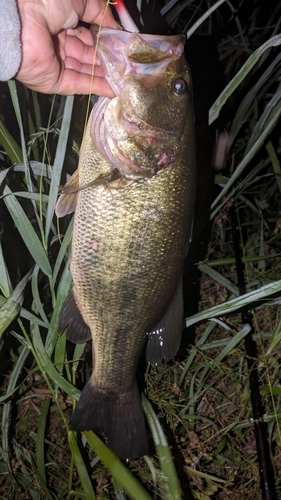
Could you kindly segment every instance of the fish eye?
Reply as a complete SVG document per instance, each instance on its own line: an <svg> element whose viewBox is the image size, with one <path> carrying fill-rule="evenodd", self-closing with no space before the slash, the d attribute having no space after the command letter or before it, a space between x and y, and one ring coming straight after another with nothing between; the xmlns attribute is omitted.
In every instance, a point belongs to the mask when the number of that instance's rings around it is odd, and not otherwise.
<svg viewBox="0 0 281 500"><path fill-rule="evenodd" d="M188 86L187 82L183 79L181 78L177 78L179 79L174 80L172 84L172 88L174 93L179 96L186 94L188 90Z"/></svg>

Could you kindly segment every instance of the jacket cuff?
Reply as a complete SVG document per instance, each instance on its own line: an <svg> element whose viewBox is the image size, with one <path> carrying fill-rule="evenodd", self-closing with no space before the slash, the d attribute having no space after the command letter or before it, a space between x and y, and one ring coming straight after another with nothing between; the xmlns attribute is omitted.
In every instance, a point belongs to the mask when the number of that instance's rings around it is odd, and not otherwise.
<svg viewBox="0 0 281 500"><path fill-rule="evenodd" d="M21 25L16 0L6 0L5 2L1 2L0 23L0 81L5 81L15 76L19 69L22 55L21 46Z"/></svg>

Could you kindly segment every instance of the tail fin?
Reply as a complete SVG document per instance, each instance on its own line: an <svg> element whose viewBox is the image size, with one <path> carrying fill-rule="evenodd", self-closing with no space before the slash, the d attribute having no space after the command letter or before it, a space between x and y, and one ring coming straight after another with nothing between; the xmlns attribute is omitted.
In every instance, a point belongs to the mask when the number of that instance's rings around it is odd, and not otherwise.
<svg viewBox="0 0 281 500"><path fill-rule="evenodd" d="M95 387L92 383L90 379L83 389L81 396L74 413L71 424L71 429L77 431L91 430L98 431L105 433L108 438L108 446L119 457L124 460L131 458L138 458L148 453L148 444L145 426L144 414L142 408L139 393L136 385L129 392L119 395L113 392L104 391Z"/></svg>

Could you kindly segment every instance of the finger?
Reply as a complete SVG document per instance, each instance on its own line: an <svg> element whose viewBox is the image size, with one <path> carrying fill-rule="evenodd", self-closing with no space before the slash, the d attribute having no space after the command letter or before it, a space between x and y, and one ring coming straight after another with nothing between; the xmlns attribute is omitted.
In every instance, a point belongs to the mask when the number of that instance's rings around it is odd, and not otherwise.
<svg viewBox="0 0 281 500"><path fill-rule="evenodd" d="M95 23L107 27L111 28L120 29L120 27L114 18L111 10L110 5L102 0L99 1L99 12L97 15L97 3L92 0L88 0L84 13L80 19L91 24Z"/></svg>
<svg viewBox="0 0 281 500"><path fill-rule="evenodd" d="M67 56L64 62L66 70L67 69L71 69L79 73L90 75L94 77L100 77L104 78L104 69L100 66L89 64L82 63L74 57L71 57Z"/></svg>
<svg viewBox="0 0 281 500"><path fill-rule="evenodd" d="M104 78L96 76L93 79L92 76L88 74L80 73L72 69L65 69L63 76L57 88L53 89L53 93L64 95L77 94L93 94L100 95L111 98L115 96L115 95L111 88Z"/></svg>
<svg viewBox="0 0 281 500"><path fill-rule="evenodd" d="M74 36L67 34L65 41L64 48L65 58L68 57L74 58L78 60L83 64L100 65L100 62L96 54L96 50L93 44L93 38L92 41L92 45L87 44L80 38L79 34Z"/></svg>
<svg viewBox="0 0 281 500"><path fill-rule="evenodd" d="M67 37L70 36L74 37L78 39L84 44L89 46L93 46L94 42L93 41L93 37L90 29L87 28L83 26L77 26L77 27L70 29L66 30L66 33Z"/></svg>

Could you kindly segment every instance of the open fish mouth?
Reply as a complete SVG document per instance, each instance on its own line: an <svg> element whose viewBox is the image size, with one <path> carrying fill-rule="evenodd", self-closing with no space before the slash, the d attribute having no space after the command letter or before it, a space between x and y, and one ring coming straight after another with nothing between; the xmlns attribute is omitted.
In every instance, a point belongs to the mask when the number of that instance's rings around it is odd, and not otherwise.
<svg viewBox="0 0 281 500"><path fill-rule="evenodd" d="M146 103L146 96L150 97L151 89L160 88L166 80L169 73L169 65L179 61L182 55L184 43L184 35L170 37L138 34L102 28L100 31L92 30L97 48L98 57L103 64L106 78L117 96L112 99L100 98L93 111L91 130L91 136L94 144L99 153L119 170L121 175L132 177L140 176L147 177L152 177L177 159L180 134L178 130L173 130L167 122L162 128L149 111L149 102ZM141 106L136 98L140 90L143 94L143 103Z"/></svg>
<svg viewBox="0 0 281 500"><path fill-rule="evenodd" d="M103 64L106 78L111 86L116 95L119 95L124 83L124 79L129 75L133 78L141 79L149 86L156 84L158 80L161 81L168 65L173 60L178 58L183 54L185 39L185 35L166 36L134 33L107 28L103 28L93 25L91 29L97 50L98 57Z"/></svg>

